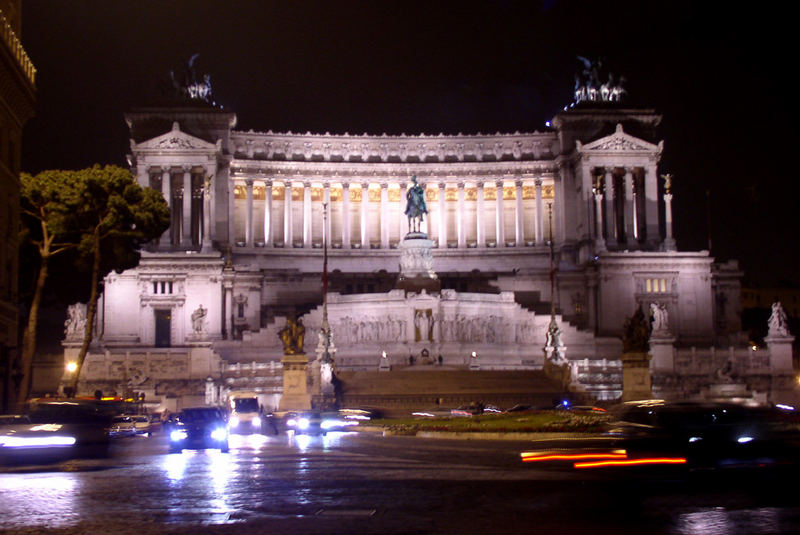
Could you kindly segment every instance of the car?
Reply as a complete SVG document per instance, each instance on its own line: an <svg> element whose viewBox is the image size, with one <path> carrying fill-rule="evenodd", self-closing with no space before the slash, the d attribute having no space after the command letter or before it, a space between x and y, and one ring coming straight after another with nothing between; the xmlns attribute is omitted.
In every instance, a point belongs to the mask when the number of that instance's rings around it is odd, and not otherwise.
<svg viewBox="0 0 800 535"><path fill-rule="evenodd" d="M60 398L32 399L27 405L26 414L4 419L6 423L0 427L0 461L4 464L33 463L51 462L84 457L102 457L108 455L109 443L108 429L113 414L108 405L98 401Z"/></svg>
<svg viewBox="0 0 800 535"><path fill-rule="evenodd" d="M135 434L142 436L149 437L151 433L152 423L151 425L150 417L146 415L135 415L131 416L132 422L133 420Z"/></svg>
<svg viewBox="0 0 800 535"><path fill-rule="evenodd" d="M110 437L121 437L134 436L136 432L135 424L132 417L128 415L121 415L113 417L109 430Z"/></svg>
<svg viewBox="0 0 800 535"><path fill-rule="evenodd" d="M321 411L305 411L303 412L286 414L286 425L288 429L298 435L326 435L327 429L323 427L323 419Z"/></svg>
<svg viewBox="0 0 800 535"><path fill-rule="evenodd" d="M450 411L451 416L464 417L479 415L484 413L486 406L479 402L473 402L466 405L462 405ZM500 410L498 409L491 412L500 412ZM493 409L497 409L495 407L491 406Z"/></svg>
<svg viewBox="0 0 800 535"><path fill-rule="evenodd" d="M688 468L711 470L726 468L778 466L795 466L800 452L800 421L795 410L773 407L711 402L666 402L659 399L627 403L612 410L607 436L617 438L616 445L633 457L664 457L685 459Z"/></svg>
<svg viewBox="0 0 800 535"><path fill-rule="evenodd" d="M183 408L178 414L173 425L169 429L170 451L175 454L185 449L218 449L225 453L229 451L229 446L227 424L223 413L220 409L212 407Z"/></svg>

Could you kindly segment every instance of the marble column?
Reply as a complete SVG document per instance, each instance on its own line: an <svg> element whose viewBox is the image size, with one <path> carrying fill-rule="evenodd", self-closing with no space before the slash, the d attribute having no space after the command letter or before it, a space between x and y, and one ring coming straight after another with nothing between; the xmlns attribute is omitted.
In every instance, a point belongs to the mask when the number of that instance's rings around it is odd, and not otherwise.
<svg viewBox="0 0 800 535"><path fill-rule="evenodd" d="M343 181L342 184L343 189L342 206L342 215L343 219L342 223L342 248L347 249L351 248L351 225L350 202L350 184Z"/></svg>
<svg viewBox="0 0 800 535"><path fill-rule="evenodd" d="M169 207L171 217L173 206L171 176L169 169L162 170L162 193ZM168 241L171 234L172 229L167 229L162 235L160 239L163 240ZM170 217L171 225L174 220Z"/></svg>
<svg viewBox="0 0 800 535"><path fill-rule="evenodd" d="M445 190L446 186L445 182L438 182L438 189L439 229L439 239L438 237L439 248L447 248L447 220L446 207Z"/></svg>
<svg viewBox="0 0 800 535"><path fill-rule="evenodd" d="M331 241L331 230L332 224L330 215L331 213L330 186L330 182L325 182L323 185L323 221L325 222L324 235L324 241L328 241L328 246L330 249Z"/></svg>
<svg viewBox="0 0 800 535"><path fill-rule="evenodd" d="M191 231L191 216L192 192L191 167L183 167L183 198L182 207L183 205L181 243L183 246L191 246L192 242Z"/></svg>
<svg viewBox="0 0 800 535"><path fill-rule="evenodd" d="M522 190L522 180L515 180L515 198L516 212L515 243L516 247L524 247L523 207Z"/></svg>
<svg viewBox="0 0 800 535"><path fill-rule="evenodd" d="M632 245L636 243L637 233L635 228L636 222L633 189L633 169L627 166L625 169L624 181L625 195L625 229L626 243Z"/></svg>
<svg viewBox="0 0 800 535"><path fill-rule="evenodd" d="M303 182L303 248L312 248L312 214L311 191L311 182Z"/></svg>
<svg viewBox="0 0 800 535"><path fill-rule="evenodd" d="M504 221L504 217L503 180L495 180L496 190L496 247L505 247Z"/></svg>
<svg viewBox="0 0 800 535"><path fill-rule="evenodd" d="M536 245L540 246L544 245L543 224L544 213L542 180L537 178L535 182L536 212L535 223L535 237Z"/></svg>
<svg viewBox="0 0 800 535"><path fill-rule="evenodd" d="M212 178L208 175L207 170L203 169L203 179L204 179L202 188L203 202L202 235L202 242L201 247L203 252L210 252L212 245L211 227L212 215L212 202L211 198L213 189L213 183Z"/></svg>
<svg viewBox="0 0 800 535"><path fill-rule="evenodd" d="M658 210L658 176L655 161L642 171L644 172L643 180L644 184L645 206L645 218L646 238L648 243L654 246L657 244L660 238Z"/></svg>
<svg viewBox="0 0 800 535"><path fill-rule="evenodd" d="M458 181L458 190L457 197L458 201L457 220L457 244L458 248L466 248L466 230L464 224L465 196L465 185L463 181Z"/></svg>
<svg viewBox="0 0 800 535"><path fill-rule="evenodd" d="M400 207L398 210L398 226L399 230L398 235L399 239L398 246L399 248L399 242L402 242L404 237L406 233L406 218L404 213L405 203L406 196L408 188L408 183L404 182L399 182L400 190Z"/></svg>
<svg viewBox="0 0 800 535"><path fill-rule="evenodd" d="M265 180L265 204L264 219L263 223L264 227L265 245L267 247L273 247L274 243L273 239L272 222L273 185L272 180Z"/></svg>
<svg viewBox="0 0 800 535"><path fill-rule="evenodd" d="M615 198L613 168L606 168L604 177L606 209L606 217L604 221L606 228L606 242L607 246L616 247L619 229L617 229L617 220L615 216L614 202Z"/></svg>
<svg viewBox="0 0 800 535"><path fill-rule="evenodd" d="M665 211L665 230L664 251L676 251L676 243L673 237L672 218L672 209L671 205L672 197L672 193L664 193Z"/></svg>
<svg viewBox="0 0 800 535"><path fill-rule="evenodd" d="M245 242L247 247L249 248L253 247L254 243L253 230L254 230L253 219L253 179L249 178L245 180L246 186L246 203L245 226Z"/></svg>
<svg viewBox="0 0 800 535"><path fill-rule="evenodd" d="M369 249L370 245L368 227L369 182L363 182L361 185L361 198L360 213L361 235L361 249Z"/></svg>
<svg viewBox="0 0 800 535"><path fill-rule="evenodd" d="M603 216L602 209L603 195L599 188L595 188L595 203L596 221L595 230L596 234L595 239L595 252L597 253L606 251L605 240L603 234Z"/></svg>
<svg viewBox="0 0 800 535"><path fill-rule="evenodd" d="M388 183L382 182L380 185L380 240L382 249L389 249L388 204Z"/></svg>
<svg viewBox="0 0 800 535"><path fill-rule="evenodd" d="M162 171L162 193L167 203L170 208L172 207L171 175L168 169Z"/></svg>
<svg viewBox="0 0 800 535"><path fill-rule="evenodd" d="M485 213L484 184L482 180L478 180L476 184L477 191L476 214L476 235L477 247L485 247L486 243L485 236Z"/></svg>
<svg viewBox="0 0 800 535"><path fill-rule="evenodd" d="M284 183L284 248L293 248L293 228L292 205L292 186L291 181L287 180Z"/></svg>

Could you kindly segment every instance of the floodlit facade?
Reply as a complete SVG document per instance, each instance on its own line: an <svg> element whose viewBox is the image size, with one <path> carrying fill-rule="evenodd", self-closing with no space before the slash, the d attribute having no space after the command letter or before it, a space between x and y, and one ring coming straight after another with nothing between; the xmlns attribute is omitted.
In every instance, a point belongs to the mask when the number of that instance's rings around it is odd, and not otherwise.
<svg viewBox="0 0 800 535"><path fill-rule="evenodd" d="M170 406L217 401L229 389L255 390L266 407L277 407L282 388L282 348L278 333L292 313L301 318L306 328L305 351L313 363L322 350L317 343L321 323L323 250L326 243L330 282L327 308L338 370L372 370L431 362L445 366L487 369L542 369L548 326L554 317L560 330L561 350L571 365L573 386L603 400L620 397L620 339L624 322L639 307L660 310L659 322L672 353L661 352L658 362L666 376L679 375L683 348L720 348L718 355L732 355L743 346L739 321L740 276L736 263L716 264L706 251L677 252L672 234L670 178L658 168L664 145L656 133L661 117L651 109L629 109L617 102L584 102L559 113L544 132L459 135L341 135L237 131L235 114L209 105L139 109L125 115L131 134L129 162L141 185L161 190L172 209L172 226L143 256L139 268L107 276L93 344L82 373L81 390L139 391ZM428 212L420 228L432 242L433 269L439 290L414 292L396 288L402 243L410 227L404 211L413 176L424 189ZM81 307L73 307L64 344L67 361L75 357L80 339ZM682 396L698 392L702 380L683 384ZM674 380L656 387L675 390Z"/></svg>

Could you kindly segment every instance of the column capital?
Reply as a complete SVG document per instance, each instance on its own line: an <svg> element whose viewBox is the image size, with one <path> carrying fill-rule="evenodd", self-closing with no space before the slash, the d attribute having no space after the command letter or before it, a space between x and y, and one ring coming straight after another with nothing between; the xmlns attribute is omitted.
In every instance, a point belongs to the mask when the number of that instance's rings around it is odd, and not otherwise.
<svg viewBox="0 0 800 535"><path fill-rule="evenodd" d="M442 181L438 182L438 187L441 191L442 190L446 188L446 183L445 181Z"/></svg>
<svg viewBox="0 0 800 535"><path fill-rule="evenodd" d="M504 185L504 180L502 179L496 179L495 182L496 187L498 188L502 188Z"/></svg>
<svg viewBox="0 0 800 535"><path fill-rule="evenodd" d="M380 183L380 187L383 191L384 190L388 189L388 182L384 182L386 181Z"/></svg>
<svg viewBox="0 0 800 535"><path fill-rule="evenodd" d="M370 182L368 181L362 181L360 184L362 189L366 190L367 189L369 188Z"/></svg>
<svg viewBox="0 0 800 535"><path fill-rule="evenodd" d="M344 190L349 190L350 188L350 183L348 182L342 182L343 191Z"/></svg>
<svg viewBox="0 0 800 535"><path fill-rule="evenodd" d="M192 166L190 165L184 165L180 166L180 168L184 173L188 173L191 172Z"/></svg>
<svg viewBox="0 0 800 535"><path fill-rule="evenodd" d="M264 179L263 181L265 185L265 187L270 188L273 186L273 180L271 179Z"/></svg>
<svg viewBox="0 0 800 535"><path fill-rule="evenodd" d="M478 179L474 182L476 183L476 188L479 189L483 189L484 187L484 180L482 179Z"/></svg>
<svg viewBox="0 0 800 535"><path fill-rule="evenodd" d="M244 180L246 185L248 188L252 188L254 181L254 179L252 178L245 178Z"/></svg>
<svg viewBox="0 0 800 535"><path fill-rule="evenodd" d="M457 184L457 188L460 190L464 190L465 186L465 182L463 181L459 181Z"/></svg>
<svg viewBox="0 0 800 535"><path fill-rule="evenodd" d="M311 181L303 181L303 185L305 189L311 188Z"/></svg>
<svg viewBox="0 0 800 535"><path fill-rule="evenodd" d="M523 183L523 180L521 179L515 179L514 184L515 182L515 187L520 188L518 187L522 187Z"/></svg>
<svg viewBox="0 0 800 535"><path fill-rule="evenodd" d="M322 185L324 190L329 190L330 188L330 183L326 181L325 183L324 181Z"/></svg>
<svg viewBox="0 0 800 535"><path fill-rule="evenodd" d="M534 179L534 183L536 188L541 188L543 183L542 178L539 177Z"/></svg>

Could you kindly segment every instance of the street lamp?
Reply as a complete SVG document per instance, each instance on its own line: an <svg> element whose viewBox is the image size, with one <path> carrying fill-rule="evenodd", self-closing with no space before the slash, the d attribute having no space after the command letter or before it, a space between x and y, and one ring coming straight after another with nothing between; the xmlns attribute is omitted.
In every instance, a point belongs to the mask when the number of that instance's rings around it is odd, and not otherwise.
<svg viewBox="0 0 800 535"><path fill-rule="evenodd" d="M77 370L77 363L73 361L69 361L65 366L67 373L75 373Z"/></svg>

